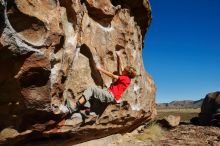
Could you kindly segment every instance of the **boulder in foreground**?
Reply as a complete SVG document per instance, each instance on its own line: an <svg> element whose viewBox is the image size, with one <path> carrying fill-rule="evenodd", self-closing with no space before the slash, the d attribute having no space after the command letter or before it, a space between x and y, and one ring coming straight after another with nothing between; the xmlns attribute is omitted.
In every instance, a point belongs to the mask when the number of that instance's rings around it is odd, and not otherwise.
<svg viewBox="0 0 220 146"><path fill-rule="evenodd" d="M85 0L52 0L48 1L42 0L12 0L12 1L0 0L0 68L2 68L0 75L0 116L5 118L0 118L0 130L11 127L17 131L17 135L29 130L41 137L60 136L67 136L80 141L101 137L115 133L121 133L132 130L144 122L151 119L155 116L155 85L150 75L145 71L142 58L142 52L144 36L151 21L151 10L148 0L129 0L125 1L121 0ZM135 67L138 75L132 82L128 90L123 95L122 99L128 103L125 105L117 105L103 106L102 109L92 111L94 114L87 117L82 114L78 114L63 118L59 113L58 107L68 98L76 99L80 97L83 91L90 86L95 85L105 87L110 85L111 79L95 70L95 64L99 64L109 71L118 73L118 64L116 54L117 50L121 52L124 65L131 65ZM98 104L91 103L92 107Z"/></svg>

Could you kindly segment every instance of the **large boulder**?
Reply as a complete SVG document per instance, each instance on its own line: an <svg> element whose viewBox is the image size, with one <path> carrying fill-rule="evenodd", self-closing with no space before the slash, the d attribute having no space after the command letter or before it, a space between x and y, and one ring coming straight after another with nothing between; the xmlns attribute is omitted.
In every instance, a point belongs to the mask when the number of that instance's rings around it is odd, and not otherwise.
<svg viewBox="0 0 220 146"><path fill-rule="evenodd" d="M220 92L215 92L207 94L202 104L201 108L201 112L199 114L199 124L205 125L209 125L216 124L220 123Z"/></svg>
<svg viewBox="0 0 220 146"><path fill-rule="evenodd" d="M38 135L47 137L53 135L70 135L79 140L82 134L87 138L83 140L101 137L115 133L124 132L134 129L144 122L153 118L156 114L155 107L155 84L149 74L145 71L142 58L143 39L147 29L151 21L151 10L148 0L104 0L52 0L48 1L42 0L0 0L0 65L1 69L0 76L0 117L0 130L10 127L16 130L18 135L27 130L38 131ZM111 85L111 79L95 69L95 64L99 64L109 71L117 72L118 66L116 51L122 51L122 60L125 65L131 65L135 67L137 71L137 76L132 82L129 88L123 95L123 102L119 105L112 105L103 107L99 112L95 111L93 115L87 117L77 113L68 117L62 117L58 108L68 98L72 98L77 99L87 87L94 85L105 87Z"/></svg>

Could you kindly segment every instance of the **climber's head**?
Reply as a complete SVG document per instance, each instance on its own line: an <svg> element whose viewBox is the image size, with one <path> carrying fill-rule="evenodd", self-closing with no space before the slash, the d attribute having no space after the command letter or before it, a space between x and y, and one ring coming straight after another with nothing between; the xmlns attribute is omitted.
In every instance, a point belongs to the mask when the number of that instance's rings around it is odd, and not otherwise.
<svg viewBox="0 0 220 146"><path fill-rule="evenodd" d="M126 66L122 72L122 75L126 75L130 78L134 78L136 75L136 69L134 67L130 66Z"/></svg>

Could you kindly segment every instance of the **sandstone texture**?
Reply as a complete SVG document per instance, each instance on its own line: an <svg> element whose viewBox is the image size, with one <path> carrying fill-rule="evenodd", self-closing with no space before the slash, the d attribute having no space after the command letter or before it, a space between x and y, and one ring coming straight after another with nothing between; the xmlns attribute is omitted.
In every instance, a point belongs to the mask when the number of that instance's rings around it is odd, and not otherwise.
<svg viewBox="0 0 220 146"><path fill-rule="evenodd" d="M161 120L159 120L159 123L164 127L169 128L173 128L178 126L180 122L180 118L181 120L180 116L169 115L165 117Z"/></svg>
<svg viewBox="0 0 220 146"><path fill-rule="evenodd" d="M151 119L156 115L155 102L155 85L149 74L145 71L142 58L143 39L151 20L151 10L148 0L38 0L0 0L0 110L0 129L4 135L5 131L14 131L12 135L8 135L1 141L5 142L9 138L12 142L14 137L22 137L21 140L26 136L30 138L37 137L67 136L80 141L102 137L116 133L121 133L132 130L144 122ZM118 64L116 52L121 52L122 61L124 65L131 65L135 67L137 71L137 77L133 79L129 88L123 95L121 103L116 105L103 105L99 108L94 108L91 115L86 115L82 112L67 116L61 115L58 108L67 98L78 99L84 90L90 86L96 85L102 87L109 87L112 81L110 78L96 70L95 66L98 64L107 70L118 73ZM98 106L92 102L90 102L91 106Z"/></svg>

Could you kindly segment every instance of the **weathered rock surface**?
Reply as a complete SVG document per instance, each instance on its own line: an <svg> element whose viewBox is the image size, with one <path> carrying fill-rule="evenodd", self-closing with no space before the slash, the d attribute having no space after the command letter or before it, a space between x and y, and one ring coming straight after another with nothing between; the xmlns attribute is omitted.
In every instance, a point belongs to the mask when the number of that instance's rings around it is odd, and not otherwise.
<svg viewBox="0 0 220 146"><path fill-rule="evenodd" d="M215 92L207 94L202 104L201 108L201 112L199 114L199 124L205 125L209 125L216 124L220 126L220 92Z"/></svg>
<svg viewBox="0 0 220 146"><path fill-rule="evenodd" d="M153 80L145 70L143 64L142 57L143 39L151 20L151 12L148 0L104 0L29 0L0 0L0 105L0 131L12 126L17 132L17 136L27 130L31 130L40 137L44 136L46 137L54 135L67 135L77 139L83 141L116 133L128 131L138 126L143 122L152 118L155 116L155 86ZM60 116L58 106L63 103L66 98L79 98L83 91L88 87L94 85L105 87L110 85L111 79L103 74L100 74L95 68L95 64L100 64L104 68L113 72L117 72L118 66L116 51L122 51L122 60L125 65L131 65L135 67L138 75L132 82L128 90L123 95L123 99L127 104L104 106L102 111L93 111L94 114L87 116L83 114L66 117ZM83 134L86 139L82 139L81 134Z"/></svg>
<svg viewBox="0 0 220 146"><path fill-rule="evenodd" d="M179 125L181 117L180 119L180 116L169 115L165 117L163 118L165 119L159 120L159 122L163 127L172 128L173 128Z"/></svg>

